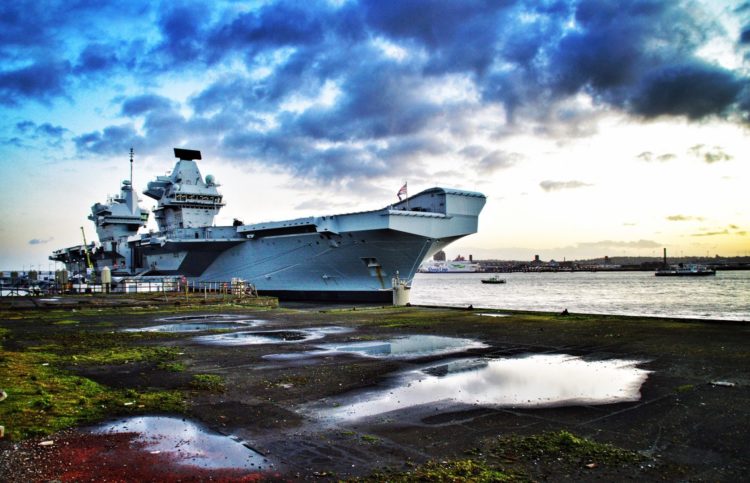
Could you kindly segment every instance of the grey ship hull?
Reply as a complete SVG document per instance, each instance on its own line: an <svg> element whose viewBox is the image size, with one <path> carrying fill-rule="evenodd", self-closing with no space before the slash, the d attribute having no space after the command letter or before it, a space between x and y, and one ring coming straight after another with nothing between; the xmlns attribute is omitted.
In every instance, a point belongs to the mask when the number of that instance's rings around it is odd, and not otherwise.
<svg viewBox="0 0 750 483"><path fill-rule="evenodd" d="M373 211L230 227L187 229L170 234L156 234L137 243L148 275L182 275L195 282L227 281L233 278L239 278L254 284L259 292L288 300L389 301L392 297L392 278L397 275L403 280L410 282L422 261L458 238L476 232L478 215L485 202L485 197L477 193L433 188L391 207Z"/></svg>
<svg viewBox="0 0 750 483"><path fill-rule="evenodd" d="M137 234L149 211L139 208L131 181L123 182L120 196L94 205L90 219L95 223L101 246L73 247L54 252L50 259L64 263L68 269L77 272L92 268L99 272L108 267L112 274L125 277L180 276L192 282L226 283L238 279L253 284L260 293L274 295L284 299L319 299L345 301L391 301L394 276L409 284L423 260L457 239L477 231L478 217L487 199L480 193L442 188L432 188L380 210L244 225L240 222L224 227L212 226L215 216L224 204L215 179L210 174L203 178L195 160L202 159L200 151L175 148L174 153L179 160L170 174L156 177L143 193L159 202L153 213L160 233Z"/></svg>

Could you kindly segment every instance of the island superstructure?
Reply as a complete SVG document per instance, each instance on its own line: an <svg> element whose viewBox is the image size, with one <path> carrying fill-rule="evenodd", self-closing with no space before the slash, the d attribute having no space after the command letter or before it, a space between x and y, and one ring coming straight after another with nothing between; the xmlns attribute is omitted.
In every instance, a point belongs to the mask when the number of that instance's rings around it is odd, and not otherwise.
<svg viewBox="0 0 750 483"><path fill-rule="evenodd" d="M283 299L316 299L350 301L386 301L391 299L392 279L396 275L410 284L421 262L457 239L477 231L479 215L486 201L482 193L437 187L428 189L401 201L377 210L246 224L237 221L231 226L214 226L214 219L224 204L215 179L210 175L203 178L195 160L201 160L200 151L175 148L176 164L171 173L149 182L144 194L158 202L153 214L159 230L153 233L136 233L143 223L134 224L136 216L141 220L149 213L139 208L131 184L123 184L121 196L100 207L90 218L96 222L101 245L93 247L93 260L98 270L108 266L116 276L183 276L192 281L225 281L238 278L254 284L259 293L279 296ZM49 259L65 262L69 270L81 270L82 246L56 251ZM130 215L117 218L110 214L122 204ZM103 216L100 229L99 216Z"/></svg>

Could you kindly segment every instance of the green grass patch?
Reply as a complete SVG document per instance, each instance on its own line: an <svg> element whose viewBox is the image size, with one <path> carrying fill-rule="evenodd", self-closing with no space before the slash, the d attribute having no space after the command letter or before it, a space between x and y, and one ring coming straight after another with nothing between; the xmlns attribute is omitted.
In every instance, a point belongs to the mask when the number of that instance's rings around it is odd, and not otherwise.
<svg viewBox="0 0 750 483"><path fill-rule="evenodd" d="M50 359L63 364L78 364L101 365L122 364L136 362L149 362L164 363L174 361L180 354L180 349L173 347L166 347L149 344L168 338L166 334L151 333L93 331L66 331L45 333L36 339L36 345L26 347L26 351L47 353Z"/></svg>
<svg viewBox="0 0 750 483"><path fill-rule="evenodd" d="M522 481L517 475L489 466L485 461L470 459L459 459L459 460L439 462L429 462L412 470L400 473L388 472L378 472L360 481L386 481L399 483L412 482L425 482L478 483L512 481Z"/></svg>
<svg viewBox="0 0 750 483"><path fill-rule="evenodd" d="M77 320L69 319L65 319L59 321L53 322L53 325L65 326L68 325L77 325L81 323Z"/></svg>
<svg viewBox="0 0 750 483"><path fill-rule="evenodd" d="M368 444L374 444L379 442L380 438L376 436L370 435L365 434L360 437L361 441Z"/></svg>
<svg viewBox="0 0 750 483"><path fill-rule="evenodd" d="M180 412L184 410L184 396L178 391L141 392L133 390L116 390L96 383L88 379L70 374L47 362L56 358L53 354L5 351L0 358L0 386L8 393L8 398L0 404L0 424L4 425L9 439L16 440L28 437L48 434L78 424L94 421L109 415L138 412Z"/></svg>
<svg viewBox="0 0 750 483"><path fill-rule="evenodd" d="M599 443L573 434L564 430L556 432L548 432L531 436L510 436L499 438L492 452L506 458L517 459L543 461L555 464L565 464L577 466L587 462L594 462L599 465L607 465L614 466L639 462L645 458L635 452L626 450L607 444Z"/></svg>
<svg viewBox="0 0 750 483"><path fill-rule="evenodd" d="M159 368L170 372L183 372L186 370L186 366L180 362L160 362L158 365Z"/></svg>
<svg viewBox="0 0 750 483"><path fill-rule="evenodd" d="M449 311L406 308L397 312L384 314L383 318L376 321L377 326L388 328L410 328L419 327L423 328L431 326L437 323L442 323L448 321L454 322L461 317L462 313L456 310ZM466 311L466 315L473 314L470 311Z"/></svg>
<svg viewBox="0 0 750 483"><path fill-rule="evenodd" d="M90 351L84 353L71 355L61 358L62 360L82 364L99 365L122 364L137 362L156 362L164 364L177 358L179 354L179 349L170 347L150 347L136 346L134 347L125 347L103 348Z"/></svg>
<svg viewBox="0 0 750 483"><path fill-rule="evenodd" d="M209 374L195 374L190 382L190 386L195 389L208 391L211 392L223 392L225 389L225 384L223 379L221 376Z"/></svg>
<svg viewBox="0 0 750 483"><path fill-rule="evenodd" d="M378 471L360 481L419 482L468 482L535 481L537 477L531 476L541 470L544 475L549 470L559 472L563 469L572 475L578 470L590 471L594 468L605 466L611 467L637 463L645 459L640 454L605 444L598 443L563 430L556 432L550 432L529 436L505 436L485 441L483 447L467 452L468 458L460 458L438 462L429 462L404 472L388 471Z"/></svg>

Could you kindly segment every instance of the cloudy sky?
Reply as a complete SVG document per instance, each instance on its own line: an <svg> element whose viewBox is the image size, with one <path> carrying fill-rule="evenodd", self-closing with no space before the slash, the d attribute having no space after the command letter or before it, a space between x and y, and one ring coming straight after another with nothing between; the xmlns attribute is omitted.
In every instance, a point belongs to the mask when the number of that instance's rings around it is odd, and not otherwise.
<svg viewBox="0 0 750 483"><path fill-rule="evenodd" d="M86 218L91 205L118 191L120 180L129 177L128 150L136 150L134 182L140 192L151 178L173 168L173 146L202 150L202 174L215 174L227 203L217 223L230 223L234 217L250 222L379 208L395 201L398 188L407 179L410 194L437 185L480 191L489 197L477 233L449 247L448 254L510 259L659 255L664 246L673 254L738 256L750 253L750 142L750 1L561 0L431 1L422 0L236 1L191 2L38 0L1 3L0 11L0 158L2 222L0 229L0 268L48 267L47 255L55 249L80 243L81 224L93 239L94 227Z"/></svg>

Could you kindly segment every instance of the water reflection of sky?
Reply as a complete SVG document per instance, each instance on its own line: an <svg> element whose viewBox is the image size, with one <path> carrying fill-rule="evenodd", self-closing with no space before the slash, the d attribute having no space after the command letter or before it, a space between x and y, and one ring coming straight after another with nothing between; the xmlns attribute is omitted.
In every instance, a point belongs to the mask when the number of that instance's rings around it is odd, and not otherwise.
<svg viewBox="0 0 750 483"><path fill-rule="evenodd" d="M640 362L631 360L611 360L589 361L567 355L533 355L528 357L501 359L464 359L445 364L426 367L400 375L394 388L369 392L340 402L340 406L323 412L323 416L338 419L355 419L419 405L430 405L441 408L454 404L511 407L533 407L606 404L640 400L640 388L651 372L635 367Z"/></svg>
<svg viewBox="0 0 750 483"><path fill-rule="evenodd" d="M344 327L331 326L325 327L291 330L280 329L276 330L245 332L247 331L217 334L202 336L192 339L199 343L215 345L234 346L266 344L291 343L296 343L319 339L331 334L345 333L353 330Z"/></svg>
<svg viewBox="0 0 750 483"><path fill-rule="evenodd" d="M265 359L295 361L319 357L344 354L354 354L368 357L383 358L414 359L424 357L462 352L472 349L489 347L484 343L471 339L424 335L413 335L386 340L380 340L333 344L323 344L318 346L319 350L308 351L288 354L271 354L263 356Z"/></svg>
<svg viewBox="0 0 750 483"><path fill-rule="evenodd" d="M239 320L231 322L189 322L168 324L139 328L133 328L125 329L126 332L158 332L171 333L196 332L214 330L218 330L239 329L257 326L264 322L260 320Z"/></svg>
<svg viewBox="0 0 750 483"><path fill-rule="evenodd" d="M135 433L135 440L143 444L145 451L168 454L175 463L210 469L222 468L264 470L272 466L265 457L232 438L208 431L195 424L180 418L146 416L130 418L101 426L92 431L96 434L117 433Z"/></svg>
<svg viewBox="0 0 750 483"><path fill-rule="evenodd" d="M331 344L320 346L324 349L335 352L341 352L356 353L376 357L402 357L407 358L441 354L463 351L474 348L485 348L486 344L470 339L425 335L415 335L382 341L357 342L346 344Z"/></svg>

